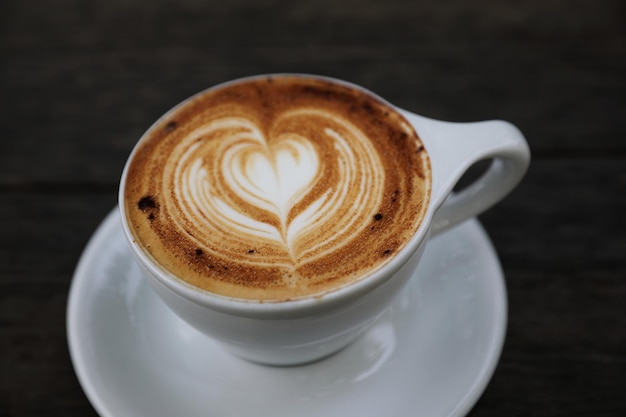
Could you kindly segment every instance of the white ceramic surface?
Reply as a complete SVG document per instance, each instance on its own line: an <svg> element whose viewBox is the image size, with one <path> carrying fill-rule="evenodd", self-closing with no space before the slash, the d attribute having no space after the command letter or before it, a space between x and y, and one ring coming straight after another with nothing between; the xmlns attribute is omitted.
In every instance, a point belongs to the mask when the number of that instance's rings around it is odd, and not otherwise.
<svg viewBox="0 0 626 417"><path fill-rule="evenodd" d="M86 248L75 273L68 304L67 320L70 351L75 369L85 392L101 416L214 416L279 416L387 416L461 416L467 413L483 391L495 368L503 343L506 324L506 296L503 277L495 251L477 220L470 220L432 239L412 280L379 321L354 343L332 357L306 366L279 368L253 364L232 356L210 339L188 326L166 307L142 277L125 241L117 211L113 211L104 221Z"/></svg>
<svg viewBox="0 0 626 417"><path fill-rule="evenodd" d="M183 101L149 129L131 153L121 178L119 198L123 228L132 251L152 287L167 306L192 327L228 346L231 352L255 362L277 365L286 365L308 363L340 350L360 336L383 314L398 293L402 291L416 269L431 231L439 233L456 224L482 212L508 194L522 178L528 167L530 157L528 145L522 133L510 123L498 120L469 123L455 123L431 119L399 109L418 134L429 157L432 175L430 198L420 225L412 237L381 266L348 283L324 293L275 302L239 299L200 290L161 266L142 245L130 226L127 211L126 179L132 162L153 129L161 129L163 121L175 116L179 108L185 108L191 101ZM469 186L457 193L452 193L453 187L472 164L485 159L493 161L485 172ZM367 91L358 86L330 78L320 77L325 81ZM217 89L267 75L235 80L210 89ZM320 78L305 74L305 78Z"/></svg>

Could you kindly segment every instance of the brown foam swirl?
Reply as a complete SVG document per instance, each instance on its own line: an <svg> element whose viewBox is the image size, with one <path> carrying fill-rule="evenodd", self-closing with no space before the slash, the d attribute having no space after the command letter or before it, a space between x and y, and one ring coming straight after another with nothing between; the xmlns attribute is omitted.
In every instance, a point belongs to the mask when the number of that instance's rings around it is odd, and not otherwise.
<svg viewBox="0 0 626 417"><path fill-rule="evenodd" d="M158 263L182 279L203 289L234 297L276 300L317 294L353 281L382 265L407 242L421 221L428 201L430 182L428 159L415 132L395 110L359 90L314 79L285 77L271 80L260 79L211 90L185 103L148 132L129 165L125 195L126 211L137 239Z"/></svg>
<svg viewBox="0 0 626 417"><path fill-rule="evenodd" d="M364 134L352 123L323 110L306 108L286 112L277 118L267 138L253 121L243 118L220 118L192 131L178 142L166 164L164 186L173 192L164 193L163 205L171 208L169 214L181 233L188 232L197 245L214 256L258 266L282 266L295 269L300 265L325 256L350 243L371 221L381 202L384 185L384 173L376 150ZM253 257L247 255L252 243L263 250ZM312 139L298 132L312 132Z"/></svg>

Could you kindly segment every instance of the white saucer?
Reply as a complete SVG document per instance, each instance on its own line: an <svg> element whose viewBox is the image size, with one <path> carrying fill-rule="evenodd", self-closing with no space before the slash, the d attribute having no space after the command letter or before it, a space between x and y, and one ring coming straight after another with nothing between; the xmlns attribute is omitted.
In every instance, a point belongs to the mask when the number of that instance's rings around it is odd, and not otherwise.
<svg viewBox="0 0 626 417"><path fill-rule="evenodd" d="M352 345L328 359L306 366L287 368L275 368L249 363L230 355L209 339L189 327L170 312L140 276L125 242L118 215L115 209L103 222L84 251L74 276L69 298L67 317L69 345L74 367L84 390L96 410L103 416L255 416L338 416L430 416L464 416L481 395L493 372L502 348L506 324L506 295L502 272L495 251L478 221L471 220L431 240L411 284L376 325Z"/></svg>

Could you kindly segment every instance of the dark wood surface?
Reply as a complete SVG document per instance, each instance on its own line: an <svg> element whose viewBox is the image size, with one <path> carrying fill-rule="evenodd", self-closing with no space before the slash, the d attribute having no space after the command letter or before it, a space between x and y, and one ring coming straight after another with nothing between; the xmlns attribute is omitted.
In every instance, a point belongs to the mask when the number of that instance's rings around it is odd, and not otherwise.
<svg viewBox="0 0 626 417"><path fill-rule="evenodd" d="M527 136L534 158L526 180L504 202L480 217L501 257L509 293L509 325L503 354L494 376L470 416L626 416L626 55L626 3L621 0L509 0L381 1L370 0L276 1L125 0L97 1L62 0L38 1L2 0L0 8L0 416L87 416L96 414L83 393L72 368L66 340L65 309L73 270L83 247L101 219L115 205L118 180L127 155L140 134L169 107L201 89L240 76L272 72L308 72L339 77L363 85L410 111L445 120L466 121L500 118L514 122Z"/></svg>

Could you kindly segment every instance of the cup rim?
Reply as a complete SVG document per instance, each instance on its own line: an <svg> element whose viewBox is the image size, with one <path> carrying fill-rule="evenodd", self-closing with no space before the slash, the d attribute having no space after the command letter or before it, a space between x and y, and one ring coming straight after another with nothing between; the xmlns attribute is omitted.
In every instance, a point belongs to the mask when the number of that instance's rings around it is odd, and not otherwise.
<svg viewBox="0 0 626 417"><path fill-rule="evenodd" d="M130 164L141 144L145 139L161 122L190 101L210 91L263 78L298 77L321 80L359 90L375 98L394 110L415 130L416 126L405 117L406 111L397 107L375 93L359 85L332 77L303 73L268 73L237 78L208 87L186 98L172 107L155 121L141 136L134 146L127 159L123 169L118 192L118 206L124 234L135 257L148 271L153 278L173 292L198 305L232 315L257 318L294 317L321 309L331 309L340 306L347 301L358 299L389 280L412 256L429 235L433 216L433 185L431 156L424 141L420 139L427 152L430 175L426 209L421 222L414 234L398 252L386 263L358 279L319 294L313 294L292 299L278 300L260 300L237 298L215 293L193 286L166 269L138 242L130 227L126 214L125 199L126 180Z"/></svg>

